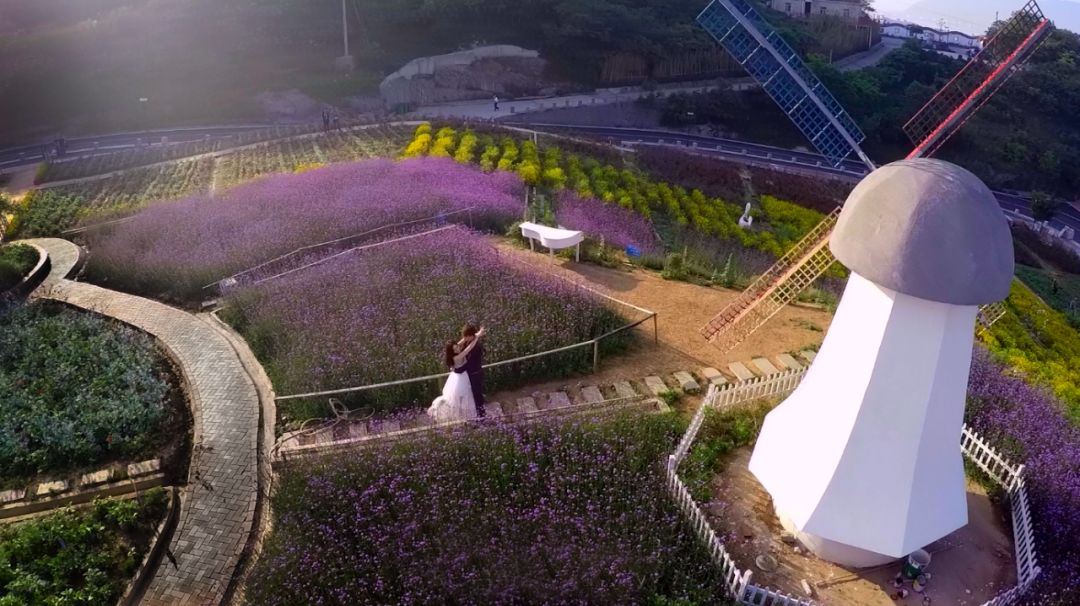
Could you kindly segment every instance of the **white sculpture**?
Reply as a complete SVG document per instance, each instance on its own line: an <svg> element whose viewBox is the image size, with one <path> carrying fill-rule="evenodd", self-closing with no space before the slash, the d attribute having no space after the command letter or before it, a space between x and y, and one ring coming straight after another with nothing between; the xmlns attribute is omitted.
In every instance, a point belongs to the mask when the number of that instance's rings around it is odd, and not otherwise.
<svg viewBox="0 0 1080 606"><path fill-rule="evenodd" d="M746 229L752 226L753 218L750 214L752 205L749 201L745 207L744 213L740 218L738 222L739 228Z"/></svg>
<svg viewBox="0 0 1080 606"><path fill-rule="evenodd" d="M857 186L846 203L830 242L832 252L852 273L826 338L803 382L791 396L767 416L749 467L772 497L781 524L820 557L849 567L875 566L907 555L967 524L964 472L959 444L978 305L1003 299L1008 293L1013 271L1013 252L1008 225L989 189L971 173L943 161L901 161L878 169Z"/></svg>

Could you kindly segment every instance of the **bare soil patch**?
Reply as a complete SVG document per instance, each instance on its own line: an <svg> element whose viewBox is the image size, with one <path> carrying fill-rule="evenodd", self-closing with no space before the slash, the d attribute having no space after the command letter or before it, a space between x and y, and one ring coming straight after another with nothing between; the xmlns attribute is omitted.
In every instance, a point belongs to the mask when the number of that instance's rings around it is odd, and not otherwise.
<svg viewBox="0 0 1080 606"><path fill-rule="evenodd" d="M747 340L726 353L705 340L698 331L738 295L738 291L662 279L658 272L637 267L609 268L593 264L578 263L526 250L500 239L494 243L500 250L536 267L593 288L615 298L658 313L659 342L679 356L655 351L649 356L659 356L658 360L639 366L636 356L622 356L628 361L623 369L625 378L637 377L640 370L656 367L668 355L667 361L695 365L670 369L696 371L706 365L725 371L728 363L749 360L755 357L797 352L820 345L831 320L831 314L823 310L797 306L788 306ZM604 365L604 369L612 369L621 362L610 361ZM652 329L647 323L643 328Z"/></svg>
<svg viewBox="0 0 1080 606"><path fill-rule="evenodd" d="M747 468L752 450L745 448L735 452L723 473L713 480L713 499L704 509L739 566L753 569L753 582L795 595L804 595L800 580L806 579L813 588L816 601L826 604L882 606L894 604L919 605L929 595L933 604L965 606L981 604L1016 583L1013 546L1006 522L1006 512L991 500L980 486L968 480L969 524L926 548L932 555L929 584L923 594L916 593L906 584L909 594L906 598L894 599L893 579L900 570L900 563L864 570L848 569L816 558L781 541L782 530L774 513L771 498ZM763 571L754 564L756 556L772 554L780 565L774 572Z"/></svg>

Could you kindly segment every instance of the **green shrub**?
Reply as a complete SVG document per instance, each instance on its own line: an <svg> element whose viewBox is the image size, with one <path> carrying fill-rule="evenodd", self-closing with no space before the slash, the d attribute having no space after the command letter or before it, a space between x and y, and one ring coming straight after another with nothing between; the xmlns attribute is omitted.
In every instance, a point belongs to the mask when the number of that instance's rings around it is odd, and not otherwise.
<svg viewBox="0 0 1080 606"><path fill-rule="evenodd" d="M723 470L727 455L738 448L752 445L760 432L765 416L773 407L773 403L767 400L720 411L707 407L704 421L694 444L680 468L679 474L694 497L701 502L708 502L711 498L711 482L714 476Z"/></svg>
<svg viewBox="0 0 1080 606"><path fill-rule="evenodd" d="M37 165L33 181L34 185L39 185L43 183L48 179L50 166L48 162L42 162Z"/></svg>
<svg viewBox="0 0 1080 606"><path fill-rule="evenodd" d="M24 199L22 204L16 208L14 227L16 234L21 237L31 237L54 236L76 224L85 206L85 199L81 196L49 189L31 191Z"/></svg>
<svg viewBox="0 0 1080 606"><path fill-rule="evenodd" d="M455 161L464 164L468 164L472 162L475 153L475 149L478 141L476 136L472 131L466 130L462 136L454 155Z"/></svg>
<svg viewBox="0 0 1080 606"><path fill-rule="evenodd" d="M56 513L21 524L0 527L0 606L19 606L33 604L111 604L116 603L147 549L148 539L167 508L167 495L161 487L144 491L137 499L98 500L88 509L77 510L66 508Z"/></svg>
<svg viewBox="0 0 1080 606"><path fill-rule="evenodd" d="M510 171L514 169L518 160L519 152L517 145L512 138L507 137L502 140L502 154L497 163L497 169L505 171Z"/></svg>
<svg viewBox="0 0 1080 606"><path fill-rule="evenodd" d="M490 172L496 169L496 164L500 154L499 148L496 145L492 144L485 147L480 159L480 167L485 172Z"/></svg>
<svg viewBox="0 0 1080 606"><path fill-rule="evenodd" d="M162 376L163 362L150 336L99 317L59 307L32 304L14 306L0 312L0 469L4 470L0 485L41 472L61 471L123 457L148 455L156 443L166 418L165 403L168 387Z"/></svg>
<svg viewBox="0 0 1080 606"><path fill-rule="evenodd" d="M684 255L681 253L670 253L666 259L662 273L663 279L676 280L686 280L688 276L688 270Z"/></svg>
<svg viewBox="0 0 1080 606"><path fill-rule="evenodd" d="M39 260L39 253L35 248L21 244L13 244L0 247L0 293L18 284L36 265Z"/></svg>
<svg viewBox="0 0 1080 606"><path fill-rule="evenodd" d="M1006 305L1007 313L987 331L982 333L982 339L999 360L1020 371L1034 382L1046 386L1065 403L1068 414L1080 424L1080 336L1063 314L1048 306L1019 281L1014 281Z"/></svg>
<svg viewBox="0 0 1080 606"><path fill-rule="evenodd" d="M679 391L667 389L658 393L658 397L669 407L673 407L682 400L682 395Z"/></svg>

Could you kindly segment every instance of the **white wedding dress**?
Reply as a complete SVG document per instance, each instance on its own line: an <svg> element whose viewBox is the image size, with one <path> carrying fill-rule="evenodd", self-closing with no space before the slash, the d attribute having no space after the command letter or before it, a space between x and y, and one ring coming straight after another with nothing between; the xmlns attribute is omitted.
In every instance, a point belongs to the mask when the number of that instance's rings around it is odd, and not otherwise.
<svg viewBox="0 0 1080 606"><path fill-rule="evenodd" d="M451 372L445 384L441 395L435 399L427 411L429 416L437 423L446 423L476 418L476 405L472 393L470 380L466 372Z"/></svg>

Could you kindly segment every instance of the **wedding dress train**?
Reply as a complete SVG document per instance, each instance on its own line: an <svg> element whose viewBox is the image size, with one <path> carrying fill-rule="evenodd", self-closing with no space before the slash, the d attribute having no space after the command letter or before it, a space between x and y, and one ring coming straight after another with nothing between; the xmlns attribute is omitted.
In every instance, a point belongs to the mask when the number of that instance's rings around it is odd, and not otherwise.
<svg viewBox="0 0 1080 606"><path fill-rule="evenodd" d="M441 395L435 399L427 411L429 416L437 423L445 423L471 419L476 417L476 406L472 393L470 381L467 373L454 371L450 375L445 384Z"/></svg>

